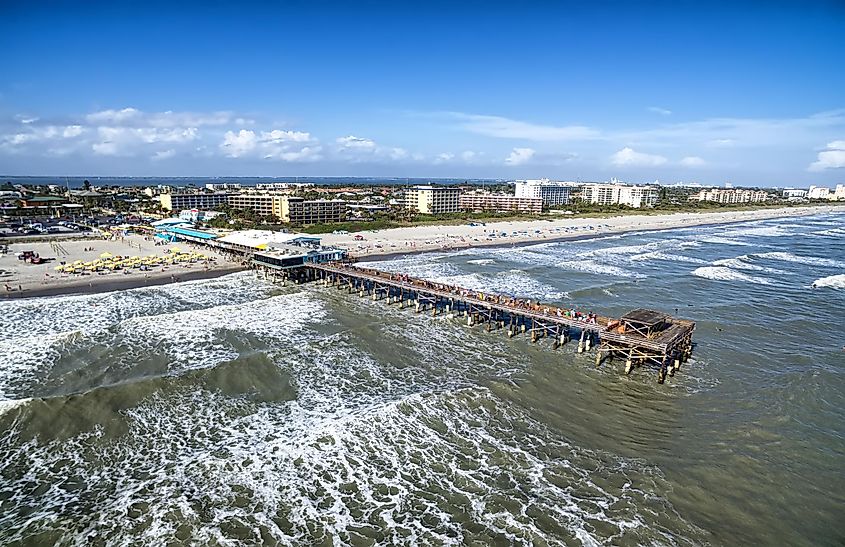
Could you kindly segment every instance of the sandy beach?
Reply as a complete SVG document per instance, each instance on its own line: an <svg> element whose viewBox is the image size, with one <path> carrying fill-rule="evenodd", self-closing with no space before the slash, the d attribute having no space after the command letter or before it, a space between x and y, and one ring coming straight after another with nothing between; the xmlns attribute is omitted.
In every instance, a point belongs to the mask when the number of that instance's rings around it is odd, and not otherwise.
<svg viewBox="0 0 845 547"><path fill-rule="evenodd" d="M154 241L139 235L130 235L119 239L109 240L83 240L29 243L11 243L7 254L0 255L0 298L14 298L111 291L149 285L156 285L173 282L214 277L244 269L242 265L208 248L182 243L157 246ZM88 273L84 275L57 273L54 268L62 262L71 263L77 260L93 261L106 252L116 256L136 256L161 255L173 248L198 251L210 257L211 261L159 266L147 271L128 269L106 272ZM43 264L32 264L18 259L15 254L24 250L37 252L40 257L51 260Z"/></svg>
<svg viewBox="0 0 845 547"><path fill-rule="evenodd" d="M795 217L834 211L845 211L844 207L828 206L810 206L746 211L727 211L654 215L628 215L604 218L572 218L507 222L488 222L483 225L419 226L341 234L325 234L322 239L325 245L346 248L352 256L365 259L374 259L392 255L485 246L521 245L540 242L581 239L634 231L646 231L730 223L777 218ZM364 240L356 240L355 236L362 236Z"/></svg>

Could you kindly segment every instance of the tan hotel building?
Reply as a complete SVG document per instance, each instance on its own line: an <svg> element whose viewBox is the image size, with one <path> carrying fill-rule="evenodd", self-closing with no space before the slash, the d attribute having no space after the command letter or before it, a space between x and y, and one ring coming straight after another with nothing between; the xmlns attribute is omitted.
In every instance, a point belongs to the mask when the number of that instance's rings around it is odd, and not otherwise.
<svg viewBox="0 0 845 547"><path fill-rule="evenodd" d="M213 209L224 204L236 209L251 210L264 217L275 217L281 221L301 225L322 223L341 222L346 219L346 203L341 200L306 200L300 197L274 194L219 194L198 193L194 194L165 194L161 196L162 208L176 212L185 209Z"/></svg>
<svg viewBox="0 0 845 547"><path fill-rule="evenodd" d="M543 200L541 197L518 197L508 194L498 194L482 192L465 192L460 195L459 200L461 210L478 211L514 211L531 214L538 214L542 212Z"/></svg>
<svg viewBox="0 0 845 547"><path fill-rule="evenodd" d="M405 195L405 207L409 210L424 214L438 214L460 212L460 207L459 198L461 194L461 190L456 187L440 186L436 187L432 186L416 186L407 189Z"/></svg>

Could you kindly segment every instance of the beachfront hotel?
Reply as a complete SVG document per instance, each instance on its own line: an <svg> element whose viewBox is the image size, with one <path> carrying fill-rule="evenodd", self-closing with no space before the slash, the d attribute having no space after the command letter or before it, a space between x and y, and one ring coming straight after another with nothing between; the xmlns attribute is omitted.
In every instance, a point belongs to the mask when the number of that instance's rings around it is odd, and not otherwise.
<svg viewBox="0 0 845 547"><path fill-rule="evenodd" d="M162 194L160 199L164 210L203 210L217 208L224 204L236 209L251 210L264 217L274 217L280 221L302 225L345 221L347 212L346 203L341 200L306 200L301 197L274 194L230 193L197 193L193 194Z"/></svg>
<svg viewBox="0 0 845 547"><path fill-rule="evenodd" d="M765 202L768 198L768 193L764 191L754 190L730 189L714 189L701 190L696 194L689 197L689 201L705 201L722 203L727 204Z"/></svg>
<svg viewBox="0 0 845 547"><path fill-rule="evenodd" d="M514 211L529 214L538 214L542 212L543 200L539 197L520 197L508 194L476 191L474 192L464 192L460 194L459 203L461 210L476 211Z"/></svg>
<svg viewBox="0 0 845 547"><path fill-rule="evenodd" d="M831 189L827 187L814 186L810 186L807 193L807 199L818 199L834 201L845 200L845 185L840 184L835 187L835 189Z"/></svg>
<svg viewBox="0 0 845 547"><path fill-rule="evenodd" d="M659 198L658 187L649 185L641 186L635 186L617 183L589 183L582 186L581 199L588 203L600 205L622 205L634 208L651 207L655 205Z"/></svg>
<svg viewBox="0 0 845 547"><path fill-rule="evenodd" d="M518 198L537 198L541 199L543 205L550 206L565 205L569 204L572 198L573 191L578 185L578 183L570 182L550 181L549 179L536 179L532 180L517 181L515 184L515 196Z"/></svg>
<svg viewBox="0 0 845 547"><path fill-rule="evenodd" d="M162 209L169 211L180 211L184 209L212 209L228 203L228 199L233 194L225 193L161 193L159 197Z"/></svg>
<svg viewBox="0 0 845 547"><path fill-rule="evenodd" d="M407 209L418 213L427 214L438 214L460 212L460 198L461 190L456 187L441 186L437 187L433 186L415 186L406 190L405 197L405 205Z"/></svg>

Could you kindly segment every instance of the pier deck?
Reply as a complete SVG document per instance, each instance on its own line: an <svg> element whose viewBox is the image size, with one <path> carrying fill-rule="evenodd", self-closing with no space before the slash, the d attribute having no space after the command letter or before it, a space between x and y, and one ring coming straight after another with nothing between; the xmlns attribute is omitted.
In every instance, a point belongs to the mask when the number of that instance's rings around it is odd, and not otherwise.
<svg viewBox="0 0 845 547"><path fill-rule="evenodd" d="M529 332L533 343L548 336L553 338L553 347L557 348L578 335L578 353L596 348L596 366L615 356L626 357L625 373L629 374L635 366L650 365L658 368L658 382L663 383L667 374L672 376L691 354L695 322L675 318L653 310L634 310L618 319L597 315L572 315L571 311L546 304L539 304L498 294L482 292L345 263L308 264L301 268L279 271L273 270L272 275L297 282L316 281L378 300L386 299L388 304L398 303L401 309L408 303L418 312L430 310L432 314L445 313L467 317L467 325L486 324L488 331L506 329L508 336Z"/></svg>

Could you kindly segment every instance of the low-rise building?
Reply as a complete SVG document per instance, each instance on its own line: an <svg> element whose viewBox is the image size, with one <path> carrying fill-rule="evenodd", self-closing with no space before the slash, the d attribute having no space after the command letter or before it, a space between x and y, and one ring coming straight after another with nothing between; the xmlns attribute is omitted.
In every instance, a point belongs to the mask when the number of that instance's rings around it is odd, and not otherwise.
<svg viewBox="0 0 845 547"><path fill-rule="evenodd" d="M427 214L439 214L460 212L460 203L459 198L462 191L456 187L422 185L424 186L415 186L407 189L405 193L405 207L410 210L418 213Z"/></svg>
<svg viewBox="0 0 845 547"><path fill-rule="evenodd" d="M583 185L581 191L581 199L588 203L600 205L622 205L634 208L653 207L659 199L659 191L657 186L651 185L640 186L617 183L590 183Z"/></svg>
<svg viewBox="0 0 845 547"><path fill-rule="evenodd" d="M827 200L836 201L841 200L845 200L845 185L839 184L833 189L826 187L810 186L807 195L807 199Z"/></svg>
<svg viewBox="0 0 845 547"><path fill-rule="evenodd" d="M210 220L222 214L222 213L214 211L206 211L195 209L189 210L182 210L179 215L179 219L195 224L199 222Z"/></svg>
<svg viewBox="0 0 845 547"><path fill-rule="evenodd" d="M514 195L499 193L494 193L475 191L477 192L464 192L459 195L459 205L461 210L478 211L514 211L529 214L538 214L542 212L543 202L542 198L538 197L518 197Z"/></svg>
<svg viewBox="0 0 845 547"><path fill-rule="evenodd" d="M807 195L808 191L803 189L795 189L789 188L783 190L782 195L784 199L804 198L808 196Z"/></svg>
<svg viewBox="0 0 845 547"><path fill-rule="evenodd" d="M548 179L534 179L534 180L515 181L515 196L519 198L540 198L543 204L547 206L567 205L571 202L574 189L578 187L578 183L572 182L552 181Z"/></svg>
<svg viewBox="0 0 845 547"><path fill-rule="evenodd" d="M263 191L282 191L300 189L314 186L314 183L309 183L305 182L301 183L297 182L278 182L276 183L260 183L255 186L256 190Z"/></svg>
<svg viewBox="0 0 845 547"><path fill-rule="evenodd" d="M341 222L345 220L347 210L345 201L339 200L306 200L300 197L286 196L280 196L279 215L282 221L294 224L301 225Z"/></svg>
<svg viewBox="0 0 845 547"><path fill-rule="evenodd" d="M760 190L746 189L723 189L713 188L702 190L688 198L691 201L707 201L727 204L750 203L754 203L767 201L769 197L768 193Z"/></svg>
<svg viewBox="0 0 845 547"><path fill-rule="evenodd" d="M214 192L221 191L241 191L242 185L238 183L208 183L204 185L206 189Z"/></svg>

